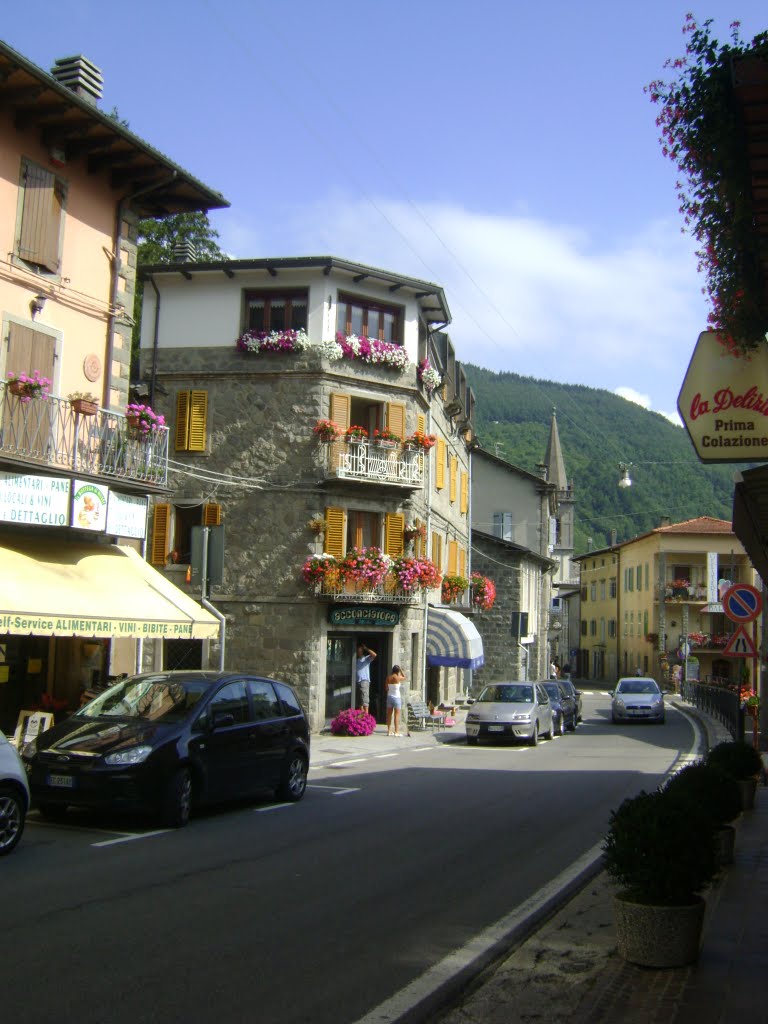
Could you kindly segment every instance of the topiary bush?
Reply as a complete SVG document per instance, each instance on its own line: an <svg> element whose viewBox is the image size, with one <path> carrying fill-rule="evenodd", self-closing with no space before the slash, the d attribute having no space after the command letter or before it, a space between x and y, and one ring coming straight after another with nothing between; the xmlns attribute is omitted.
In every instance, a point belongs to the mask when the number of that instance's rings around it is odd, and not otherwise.
<svg viewBox="0 0 768 1024"><path fill-rule="evenodd" d="M760 754L752 745L743 741L730 741L721 743L710 750L705 759L706 764L718 768L737 780L743 780L751 778L759 774L763 766Z"/></svg>
<svg viewBox="0 0 768 1024"><path fill-rule="evenodd" d="M691 904L715 876L718 868L714 830L711 818L692 800L680 796L672 798L668 792L643 793L627 799L610 815L609 828L604 841L605 867L610 876L625 888L624 895L636 902L654 906L681 906Z"/></svg>
<svg viewBox="0 0 768 1024"><path fill-rule="evenodd" d="M336 735L357 736L366 736L372 734L376 727L376 720L371 714L359 709L346 709L338 714L331 722L330 726L332 734Z"/></svg>
<svg viewBox="0 0 768 1024"><path fill-rule="evenodd" d="M741 800L739 788L734 778L715 765L701 761L684 767L667 781L661 790L674 799L695 801L703 811L711 817L714 827L719 827L733 821L741 811Z"/></svg>

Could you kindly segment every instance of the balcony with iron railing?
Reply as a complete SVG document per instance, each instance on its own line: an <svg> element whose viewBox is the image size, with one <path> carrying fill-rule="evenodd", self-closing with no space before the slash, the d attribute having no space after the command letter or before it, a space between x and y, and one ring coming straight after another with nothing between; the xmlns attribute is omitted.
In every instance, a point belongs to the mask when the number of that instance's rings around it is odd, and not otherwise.
<svg viewBox="0 0 768 1024"><path fill-rule="evenodd" d="M162 426L143 434L132 428L124 414L99 408L91 414L78 413L70 400L48 394L23 401L12 393L6 381L0 394L0 458L27 467L53 469L73 474L98 477L161 488L167 484L168 451L168 427Z"/></svg>
<svg viewBox="0 0 768 1024"><path fill-rule="evenodd" d="M359 441L340 440L322 445L322 457L326 478L356 480L404 486L411 488L421 488L425 482L426 456L424 450L414 447L402 446L392 442L378 443L371 441Z"/></svg>
<svg viewBox="0 0 768 1024"><path fill-rule="evenodd" d="M409 604L423 604L426 599L427 592L419 588L405 589L394 584L393 580L389 579L378 585L371 585L348 581L341 586L324 583L318 584L315 590L315 595L320 598L336 602L356 603Z"/></svg>

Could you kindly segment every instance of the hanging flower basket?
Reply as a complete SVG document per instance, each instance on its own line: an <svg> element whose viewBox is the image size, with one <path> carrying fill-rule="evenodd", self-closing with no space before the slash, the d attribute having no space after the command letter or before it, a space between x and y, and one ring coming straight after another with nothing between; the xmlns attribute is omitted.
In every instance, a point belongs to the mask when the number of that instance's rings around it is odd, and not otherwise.
<svg viewBox="0 0 768 1024"><path fill-rule="evenodd" d="M16 374L10 371L7 376L7 386L10 393L17 397L23 404L35 399L46 398L52 382L47 378L41 376L37 370L31 376L24 373Z"/></svg>
<svg viewBox="0 0 768 1024"><path fill-rule="evenodd" d="M342 428L332 420L326 419L318 420L312 431L322 443L331 443L337 440L342 436L343 432Z"/></svg>
<svg viewBox="0 0 768 1024"><path fill-rule="evenodd" d="M90 416L94 415L98 412L99 406L98 399L90 393L76 392L68 396L72 409L77 415L84 416Z"/></svg>
<svg viewBox="0 0 768 1024"><path fill-rule="evenodd" d="M165 417L154 412L150 406L131 402L125 409L126 422L133 436L141 440L149 440L154 433L165 426Z"/></svg>

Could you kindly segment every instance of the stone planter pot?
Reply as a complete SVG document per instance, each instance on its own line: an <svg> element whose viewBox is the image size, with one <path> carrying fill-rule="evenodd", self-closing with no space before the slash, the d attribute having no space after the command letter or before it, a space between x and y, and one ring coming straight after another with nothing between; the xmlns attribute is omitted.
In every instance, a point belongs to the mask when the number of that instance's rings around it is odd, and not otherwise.
<svg viewBox="0 0 768 1024"><path fill-rule="evenodd" d="M753 810L756 792L757 780L753 778L737 780L740 793L742 810Z"/></svg>
<svg viewBox="0 0 768 1024"><path fill-rule="evenodd" d="M725 825L720 827L716 833L716 845L717 861L720 866L726 866L734 863L735 834L735 830L733 826Z"/></svg>
<svg viewBox="0 0 768 1024"><path fill-rule="evenodd" d="M620 893L614 897L613 909L616 927L618 952L627 961L646 967L661 968L686 966L696 961L699 953L705 906L704 900L698 896L693 904L678 906L654 906L637 903Z"/></svg>

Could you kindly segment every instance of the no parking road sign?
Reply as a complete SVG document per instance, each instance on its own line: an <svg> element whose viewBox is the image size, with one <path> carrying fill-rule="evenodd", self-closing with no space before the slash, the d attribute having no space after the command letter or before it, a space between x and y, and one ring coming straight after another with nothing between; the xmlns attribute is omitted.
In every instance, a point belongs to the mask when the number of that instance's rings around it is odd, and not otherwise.
<svg viewBox="0 0 768 1024"><path fill-rule="evenodd" d="M762 604L762 597L760 591L748 584L734 584L723 594L722 601L724 614L732 621L742 624L748 623L755 620L761 612Z"/></svg>

